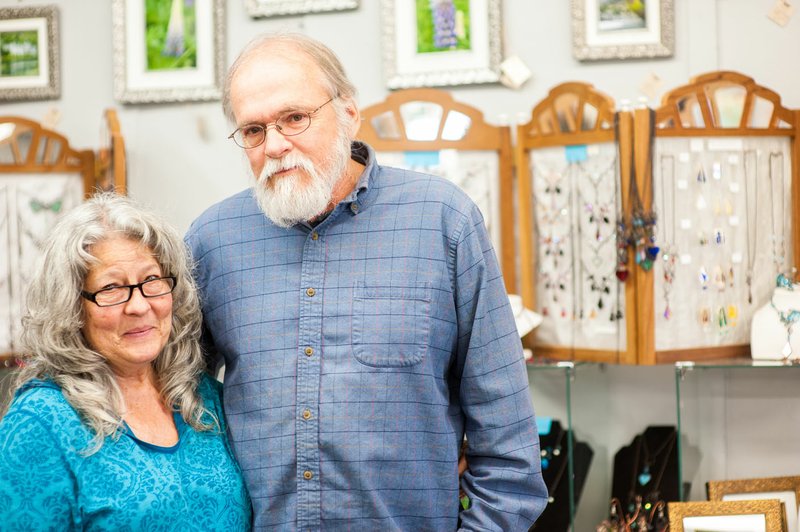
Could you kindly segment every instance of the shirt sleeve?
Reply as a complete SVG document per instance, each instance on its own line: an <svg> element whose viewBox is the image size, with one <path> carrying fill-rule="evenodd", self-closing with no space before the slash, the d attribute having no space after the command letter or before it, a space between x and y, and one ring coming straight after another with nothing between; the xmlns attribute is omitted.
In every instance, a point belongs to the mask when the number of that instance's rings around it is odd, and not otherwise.
<svg viewBox="0 0 800 532"><path fill-rule="evenodd" d="M482 217L476 207L466 221L458 239L454 256L455 294L459 332L458 349L458 368L461 379L459 395L465 419L465 429L468 441L467 457L468 469L462 479L462 487L470 499L470 507L460 514L463 528L467 530L527 530L545 508L547 497L547 490L541 475L538 437L521 345L505 287Z"/></svg>
<svg viewBox="0 0 800 532"><path fill-rule="evenodd" d="M65 530L74 528L77 494L73 476L63 455L52 434L34 412L17 411L8 413L0 424L0 521L7 530Z"/></svg>

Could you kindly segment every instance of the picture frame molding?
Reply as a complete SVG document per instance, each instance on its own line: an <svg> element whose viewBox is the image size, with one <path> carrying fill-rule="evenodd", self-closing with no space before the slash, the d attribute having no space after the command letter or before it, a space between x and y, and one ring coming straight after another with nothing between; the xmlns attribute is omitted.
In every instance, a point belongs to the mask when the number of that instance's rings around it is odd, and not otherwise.
<svg viewBox="0 0 800 532"><path fill-rule="evenodd" d="M144 50L143 46L136 47L132 45L130 33L134 26L127 16L130 3L143 4L145 0L112 0L112 13L114 66L113 73L114 96L117 101L128 104L206 101L219 100L222 96L222 86L225 73L225 55L226 29L225 24L226 0L195 0L198 9L202 8L208 10L201 15L204 21L203 25L198 24L198 41L201 33L210 33L209 38L204 41L202 51L198 42L198 68L196 72L155 72L133 71L137 64L144 63L144 58L139 56L135 50Z"/></svg>
<svg viewBox="0 0 800 532"><path fill-rule="evenodd" d="M389 89L453 86L475 84L496 83L500 81L500 66L502 59L502 25L501 0L471 0L470 7L477 6L481 9L481 13L470 12L471 16L485 13L486 17L478 26L485 25L485 33L479 30L471 35L482 48L468 57L463 51L439 52L450 56L442 55L435 58L418 58L398 41L406 36L417 34L412 28L398 28L404 17L397 17L398 7L416 5L408 0L381 0L381 20L383 39L383 60L386 83ZM463 64L457 67L451 66L459 60ZM469 63L469 59L473 59L471 66L463 63ZM475 29L474 19L470 25ZM451 68L443 69L445 63ZM409 70L409 64L414 65Z"/></svg>
<svg viewBox="0 0 800 532"><path fill-rule="evenodd" d="M597 10L600 0L571 0L571 19L573 46L573 55L578 61L642 59L647 59L671 57L674 53L675 41L675 25L674 0L646 0L658 4L654 11L658 14L658 24L648 28L647 32L642 34L645 38L638 42L620 38L617 42L610 38L604 43L592 43L593 36L588 27L594 18L591 14L592 10Z"/></svg>
<svg viewBox="0 0 800 532"><path fill-rule="evenodd" d="M277 16L296 15L350 10L358 8L359 0L245 0L245 7L248 14L254 18L261 18Z"/></svg>
<svg viewBox="0 0 800 532"><path fill-rule="evenodd" d="M765 532L783 532L784 523L782 503L776 499L764 499L760 500L728 501L703 501L681 502L667 502L671 532L684 532L684 519L694 517L718 517L748 515L765 515Z"/></svg>
<svg viewBox="0 0 800 532"><path fill-rule="evenodd" d="M51 5L0 8L0 32L4 31L3 27L15 20L40 19L45 28L30 28L40 30L40 34L46 37L46 47L43 51L39 42L39 62L47 67L47 71L30 84L25 84L23 79L0 78L0 101L23 101L59 99L61 91L61 85L59 12L57 6Z"/></svg>

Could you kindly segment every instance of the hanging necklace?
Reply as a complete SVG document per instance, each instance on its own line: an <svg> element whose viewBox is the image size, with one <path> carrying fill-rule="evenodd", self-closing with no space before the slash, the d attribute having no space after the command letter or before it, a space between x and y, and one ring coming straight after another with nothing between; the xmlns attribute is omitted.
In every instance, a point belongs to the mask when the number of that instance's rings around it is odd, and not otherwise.
<svg viewBox="0 0 800 532"><path fill-rule="evenodd" d="M562 451L561 444L565 432L562 427L559 432L558 436L553 444L540 449L541 465L542 470L547 470L552 459L560 456Z"/></svg>
<svg viewBox="0 0 800 532"><path fill-rule="evenodd" d="M559 469L556 475L553 480L552 485L547 487L548 489L548 504L553 504L556 500L555 495L557 491L561 481L567 468L568 463L568 459L565 457L561 462Z"/></svg>
<svg viewBox="0 0 800 532"><path fill-rule="evenodd" d="M663 315L667 321L673 315L670 306L670 296L675 277L678 251L676 243L676 224L675 183L675 160L673 155L661 155L660 160L660 174L662 197L662 205L661 212L663 221L667 211L667 189L665 185L665 162L669 162L670 169L671 223L671 234L667 234L667 222L662 223L662 232L665 249L662 255L663 267L663 283L662 287L665 304Z"/></svg>
<svg viewBox="0 0 800 532"><path fill-rule="evenodd" d="M752 304L753 300L752 287L753 282L754 266L758 240L758 153L754 150L746 150L743 154L743 162L745 194L746 240L747 264L747 270L745 276L745 281L747 286L748 298L748 303ZM751 179L748 172L750 155L755 156L753 184L754 190L754 195L751 199L751 194L749 189Z"/></svg>
<svg viewBox="0 0 800 532"><path fill-rule="evenodd" d="M660 249L655 244L655 229L657 217L651 208L645 208L636 180L635 159L635 150L631 149L631 164L630 185L631 207L631 243L634 247L634 260L643 270L648 271L652 268L653 263ZM645 179L644 197L648 197L648 192L652 192L652 158L654 154L654 142L655 138L654 129L655 120L654 111L650 109L649 152L646 159Z"/></svg>
<svg viewBox="0 0 800 532"><path fill-rule="evenodd" d="M785 240L784 236L785 232L784 227L785 203L783 195L784 189L784 184L783 173L784 165L783 152L773 152L769 153L769 164L768 171L770 187L772 236L773 244L773 259L776 274L782 272L785 260ZM779 180L777 184L777 194L775 179L773 179L773 171L775 164L773 160L777 161L780 171L778 176ZM776 218L776 204L780 204L781 215Z"/></svg>
<svg viewBox="0 0 800 532"><path fill-rule="evenodd" d="M785 360L789 358L792 354L791 337L794 325L800 320L800 310L794 309L788 309L784 311L780 310L774 303L774 294L770 301L770 305L777 313L781 322L785 328L787 333L787 338L786 343L782 350L782 354ZM790 279L789 279L781 273L776 277L776 289L784 289L789 291L793 291L793 285Z"/></svg>
<svg viewBox="0 0 800 532"><path fill-rule="evenodd" d="M650 452L646 441L646 437L644 433L638 436L639 440L637 448L636 462L632 473L633 477L631 481L631 489L634 494L637 487L645 488L653 480L650 491L652 493L657 492L664 474L673 447L677 436L676 430L672 432L661 444L654 452ZM659 471L654 480L652 475L651 470L662 453L664 453ZM640 470L640 458L644 458L643 459Z"/></svg>

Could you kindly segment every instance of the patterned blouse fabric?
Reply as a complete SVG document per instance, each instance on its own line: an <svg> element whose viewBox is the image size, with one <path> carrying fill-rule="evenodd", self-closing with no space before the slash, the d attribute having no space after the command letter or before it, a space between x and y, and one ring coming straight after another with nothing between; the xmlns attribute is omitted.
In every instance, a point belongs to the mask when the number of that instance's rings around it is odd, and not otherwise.
<svg viewBox="0 0 800 532"><path fill-rule="evenodd" d="M17 392L9 411L0 423L0 529L19 531L36 530L195 531L236 531L250 529L250 505L240 470L232 457L227 440L220 396L221 384L205 376L198 387L203 403L220 421L223 430L197 431L174 414L180 441L173 447L160 447L138 440L128 428L117 439L107 438L100 450L86 457L81 451L91 443L93 435L64 397L59 387L52 382L32 381Z"/></svg>
<svg viewBox="0 0 800 532"><path fill-rule="evenodd" d="M367 165L354 192L313 229L303 223L285 230L270 223L248 189L210 208L195 222L186 237L195 257L208 337L226 362L225 405L235 452L244 471L253 503L255 529L452 531L457 527L459 482L456 462L464 433L470 441L469 471L462 483L473 504L460 515L465 530L526 530L546 505L547 492L541 476L537 432L519 338L499 268L480 211L461 189L441 178L377 165L372 149L355 142L352 157Z"/></svg>

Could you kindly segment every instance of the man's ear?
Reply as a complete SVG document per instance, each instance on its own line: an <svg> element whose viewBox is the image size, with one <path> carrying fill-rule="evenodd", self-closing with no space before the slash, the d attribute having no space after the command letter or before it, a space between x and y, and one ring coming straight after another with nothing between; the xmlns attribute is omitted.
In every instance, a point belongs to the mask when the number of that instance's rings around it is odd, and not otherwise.
<svg viewBox="0 0 800 532"><path fill-rule="evenodd" d="M361 120L360 113L355 100L348 98L345 102L345 109L347 114L350 119L350 124L348 129L349 137L355 139L360 128Z"/></svg>

